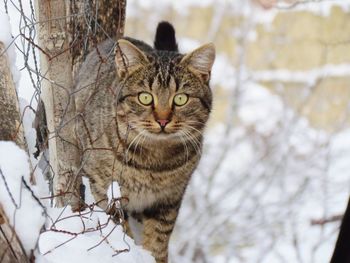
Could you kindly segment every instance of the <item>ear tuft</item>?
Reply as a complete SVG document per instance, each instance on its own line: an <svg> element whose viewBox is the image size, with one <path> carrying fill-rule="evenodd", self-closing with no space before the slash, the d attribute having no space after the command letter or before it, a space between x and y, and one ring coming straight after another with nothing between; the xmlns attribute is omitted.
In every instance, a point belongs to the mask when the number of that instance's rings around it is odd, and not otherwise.
<svg viewBox="0 0 350 263"><path fill-rule="evenodd" d="M148 62L148 60L146 56L142 51L129 41L128 41L124 39L121 39L117 41L116 51L115 54L116 55L115 59L118 77L122 78L126 75L129 74L129 75L137 69L141 67L146 63Z"/></svg>
<svg viewBox="0 0 350 263"><path fill-rule="evenodd" d="M188 68L194 73L199 76L203 78L204 81L208 81L210 76L210 74L215 58L215 49L214 44L210 43L209 43L198 48L184 57L182 58L181 63L187 64Z"/></svg>

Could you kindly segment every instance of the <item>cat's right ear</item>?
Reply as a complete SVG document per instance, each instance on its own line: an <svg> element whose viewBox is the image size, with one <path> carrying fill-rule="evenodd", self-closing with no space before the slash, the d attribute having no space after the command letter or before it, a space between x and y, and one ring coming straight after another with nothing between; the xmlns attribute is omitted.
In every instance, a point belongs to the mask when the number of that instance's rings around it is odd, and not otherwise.
<svg viewBox="0 0 350 263"><path fill-rule="evenodd" d="M201 78L205 82L209 80L211 71L215 58L215 49L214 44L210 43L200 47L188 54L183 57L180 63L187 66L193 73Z"/></svg>
<svg viewBox="0 0 350 263"><path fill-rule="evenodd" d="M138 48L130 42L124 39L121 39L117 41L117 45L115 49L115 58L117 73L119 78L123 78L127 75L129 75L144 65L148 62L148 60L145 54Z"/></svg>

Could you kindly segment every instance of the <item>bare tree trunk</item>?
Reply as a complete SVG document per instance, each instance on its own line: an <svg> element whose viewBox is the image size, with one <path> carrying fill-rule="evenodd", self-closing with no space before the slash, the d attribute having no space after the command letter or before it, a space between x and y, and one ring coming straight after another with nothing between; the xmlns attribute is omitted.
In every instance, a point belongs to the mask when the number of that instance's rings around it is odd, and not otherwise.
<svg viewBox="0 0 350 263"><path fill-rule="evenodd" d="M6 53L3 53L5 49L3 43L0 42L0 66L0 140L13 141L24 150L26 150L26 144L24 139L23 128L21 124L21 118L17 95L11 72L9 68L8 59ZM29 262L21 243L17 236L15 231L10 224L0 202L0 261L5 263L10 262Z"/></svg>
<svg viewBox="0 0 350 263"><path fill-rule="evenodd" d="M69 35L67 31L67 23L66 19L67 1L54 0L50 1L42 0L36 1L37 17L39 21L46 21L39 24L39 44L44 52L40 52L41 72L46 75L42 85L42 99L45 105L48 133L48 143L51 169L53 178L54 195L60 196L56 200L56 205L61 206L70 203L76 210L79 205L79 194L76 190L79 185L79 181L75 172L67 164L75 163L78 157L77 148L75 145L70 123L74 120L74 104L71 100L71 90L73 85L72 66L72 57L69 48Z"/></svg>
<svg viewBox="0 0 350 263"><path fill-rule="evenodd" d="M45 73L45 79L42 84L42 97L46 114L48 133L48 142L50 161L53 173L53 193L57 196L56 203L59 207L70 203L74 211L80 209L80 195L81 177L78 169L72 169L78 167L80 157L72 127L75 120L75 107L73 102L72 93L74 73L84 59L85 55L95 46L106 38L116 39L122 36L124 32L126 0L111 1L103 0L73 0L69 1L53 0L49 1L43 0L36 0L36 11L38 15L38 20L44 22L39 24L39 45L42 49L41 56L41 72Z"/></svg>

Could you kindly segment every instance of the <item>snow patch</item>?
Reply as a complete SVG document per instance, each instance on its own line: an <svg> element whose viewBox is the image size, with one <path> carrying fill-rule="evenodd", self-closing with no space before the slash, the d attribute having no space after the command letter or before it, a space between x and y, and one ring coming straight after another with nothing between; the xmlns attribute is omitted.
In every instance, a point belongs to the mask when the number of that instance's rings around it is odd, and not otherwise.
<svg viewBox="0 0 350 263"><path fill-rule="evenodd" d="M20 78L20 74L16 66L16 54L15 47L13 43L13 39L11 35L11 27L9 19L9 17L6 13L1 10L0 11L0 23L1 27L0 34L0 41L4 44L8 58L8 63L10 64L10 68L14 82L16 83L18 82Z"/></svg>
<svg viewBox="0 0 350 263"><path fill-rule="evenodd" d="M279 10L283 11L284 10L290 12L290 11L295 12L302 11L306 11L314 13L318 15L325 16L329 16L331 11L333 7L339 7L345 12L349 12L350 8L350 0L327 0L325 1L307 1L301 2L301 3L294 6L290 4L281 2L278 6ZM288 8L292 6L294 7L290 8Z"/></svg>
<svg viewBox="0 0 350 263"><path fill-rule="evenodd" d="M118 183L115 181L113 181L109 187L107 193L108 199L110 203L113 199L121 197L120 189Z"/></svg>
<svg viewBox="0 0 350 263"><path fill-rule="evenodd" d="M250 72L254 81L270 81L293 82L300 82L307 83L311 85L315 83L318 79L328 77L341 77L350 75L350 64L343 64L333 65L329 64L322 67L306 71L293 71L286 69L260 71Z"/></svg>
<svg viewBox="0 0 350 263"><path fill-rule="evenodd" d="M15 228L16 232L23 244L25 251L29 254L32 249L34 249L41 229L45 221L43 214L43 210L32 196L31 192L26 188L24 186L22 179L30 186L30 169L27 154L14 143L6 141L0 141L0 167L1 171L0 184L0 202L3 206L11 225ZM33 190L35 190L36 186L33 186Z"/></svg>
<svg viewBox="0 0 350 263"><path fill-rule="evenodd" d="M272 132L276 127L277 123L281 120L284 110L283 104L281 100L278 96L273 94L265 88L257 84L251 83L247 83L244 88L244 92L242 92L240 103L240 106L238 110L238 115L243 124L249 126L254 126L259 133L264 134L268 134Z"/></svg>

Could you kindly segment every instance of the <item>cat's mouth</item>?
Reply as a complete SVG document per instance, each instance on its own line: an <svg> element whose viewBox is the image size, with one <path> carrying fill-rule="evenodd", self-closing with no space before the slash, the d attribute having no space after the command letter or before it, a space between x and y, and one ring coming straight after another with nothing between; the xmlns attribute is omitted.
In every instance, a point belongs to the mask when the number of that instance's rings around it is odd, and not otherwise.
<svg viewBox="0 0 350 263"><path fill-rule="evenodd" d="M137 131L137 133L142 133L147 137L151 139L165 139L176 138L180 136L181 134L182 126L180 122L176 121L171 121L163 125L161 123L157 123L154 121L144 120L135 125L135 124L131 126L133 129Z"/></svg>
<svg viewBox="0 0 350 263"><path fill-rule="evenodd" d="M147 130L149 133L155 136L167 136L172 135L176 132L167 130L164 129L160 129L162 130Z"/></svg>
<svg viewBox="0 0 350 263"><path fill-rule="evenodd" d="M173 129L175 128L170 125L158 125L154 124L152 125L149 124L141 127L149 133L154 135L158 135L165 136L174 134L177 130L178 129Z"/></svg>
<svg viewBox="0 0 350 263"><path fill-rule="evenodd" d="M146 131L145 135L152 139L158 140L167 139L167 140L173 138L177 138L179 134L178 131L171 131L164 129L160 129L162 130L146 130Z"/></svg>

